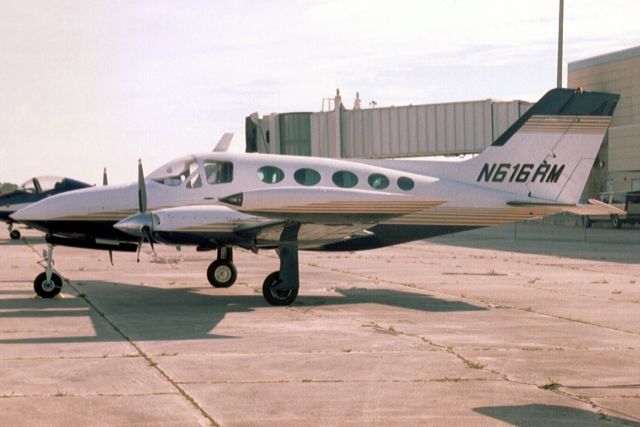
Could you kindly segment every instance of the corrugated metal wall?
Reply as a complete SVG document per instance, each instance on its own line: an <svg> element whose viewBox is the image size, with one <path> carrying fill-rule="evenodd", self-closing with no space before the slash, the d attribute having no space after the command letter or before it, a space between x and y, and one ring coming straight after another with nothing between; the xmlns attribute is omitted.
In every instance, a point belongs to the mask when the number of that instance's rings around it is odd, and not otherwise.
<svg viewBox="0 0 640 427"><path fill-rule="evenodd" d="M490 100L465 102L355 110L344 110L306 114L294 113L279 114L279 144L275 144L281 154L298 154L324 157L367 158L442 155L451 155L467 153L478 153L491 143L533 104L521 101L499 102ZM258 125L258 130L267 128L264 123ZM308 138L303 134L308 127Z"/></svg>
<svg viewBox="0 0 640 427"><path fill-rule="evenodd" d="M279 114L278 117L280 154L311 156L311 140L310 119L311 113L291 113L287 114Z"/></svg>

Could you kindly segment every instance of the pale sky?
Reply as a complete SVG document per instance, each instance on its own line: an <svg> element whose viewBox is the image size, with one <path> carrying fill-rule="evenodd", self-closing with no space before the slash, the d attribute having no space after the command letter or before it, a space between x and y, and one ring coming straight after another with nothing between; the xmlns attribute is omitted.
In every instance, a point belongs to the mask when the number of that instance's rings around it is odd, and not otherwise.
<svg viewBox="0 0 640 427"><path fill-rule="evenodd" d="M210 151L224 132L234 132L235 149L244 148L244 120L250 113L320 111L323 97L331 97L339 87L349 109L358 90L365 106L372 99L382 106L488 99L535 101L556 84L558 0L356 1L345 0L271 1L0 0L0 182L20 183L35 175L65 175L92 183L101 183L102 167L107 167L111 184L136 180L138 157L143 159L146 173L176 157L195 152ZM640 0L565 0L564 55L565 82L567 62L640 45Z"/></svg>

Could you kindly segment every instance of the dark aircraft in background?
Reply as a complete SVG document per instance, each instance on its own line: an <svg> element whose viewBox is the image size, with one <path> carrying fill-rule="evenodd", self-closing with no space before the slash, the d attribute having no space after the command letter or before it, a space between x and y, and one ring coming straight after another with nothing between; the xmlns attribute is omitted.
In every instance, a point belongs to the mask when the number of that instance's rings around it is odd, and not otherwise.
<svg viewBox="0 0 640 427"><path fill-rule="evenodd" d="M39 201L49 196L73 190L90 187L92 185L69 178L53 176L32 177L21 185L14 191L0 195L0 220L7 223L11 239L15 240L20 238L20 231L13 229L14 222L10 217L11 214L31 204Z"/></svg>

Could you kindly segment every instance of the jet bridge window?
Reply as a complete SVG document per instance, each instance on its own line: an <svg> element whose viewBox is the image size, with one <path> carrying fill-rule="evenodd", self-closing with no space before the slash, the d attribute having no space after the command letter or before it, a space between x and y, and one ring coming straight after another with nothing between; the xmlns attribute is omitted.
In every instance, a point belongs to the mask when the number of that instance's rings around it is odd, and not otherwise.
<svg viewBox="0 0 640 427"><path fill-rule="evenodd" d="M205 160L203 164L206 177L207 183L214 184L229 183L233 181L233 163L229 162L209 160Z"/></svg>
<svg viewBox="0 0 640 427"><path fill-rule="evenodd" d="M307 186L311 186L315 185L319 183L321 179L320 173L315 170L306 168L302 168L297 170L294 174L294 178L296 182L302 185Z"/></svg>
<svg viewBox="0 0 640 427"><path fill-rule="evenodd" d="M376 174L371 174L368 178L368 182L371 187L375 189L384 189L388 187L389 185L389 179L385 176L384 175L375 173Z"/></svg>
<svg viewBox="0 0 640 427"><path fill-rule="evenodd" d="M264 166L257 170L257 176L259 180L265 183L270 184L274 184L279 182L284 179L284 172L280 169L274 166Z"/></svg>
<svg viewBox="0 0 640 427"><path fill-rule="evenodd" d="M397 179L397 184L400 189L404 191L409 191L413 189L415 185L414 181L411 179L407 177L401 177Z"/></svg>
<svg viewBox="0 0 640 427"><path fill-rule="evenodd" d="M338 171L333 174L332 179L335 185L339 187L346 188L352 188L358 184L358 177L353 173L349 171Z"/></svg>

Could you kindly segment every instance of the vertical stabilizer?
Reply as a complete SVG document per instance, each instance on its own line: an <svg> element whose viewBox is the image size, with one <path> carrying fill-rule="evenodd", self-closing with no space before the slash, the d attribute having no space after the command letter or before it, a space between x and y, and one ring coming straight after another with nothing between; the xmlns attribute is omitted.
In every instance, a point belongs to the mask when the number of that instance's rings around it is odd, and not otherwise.
<svg viewBox="0 0 640 427"><path fill-rule="evenodd" d="M555 89L548 92L494 142L478 156L464 163L458 174L460 180L491 189L510 192L523 197L547 200L559 203L574 204L578 202L600 147L611 121L619 96L615 94L567 89Z"/></svg>

